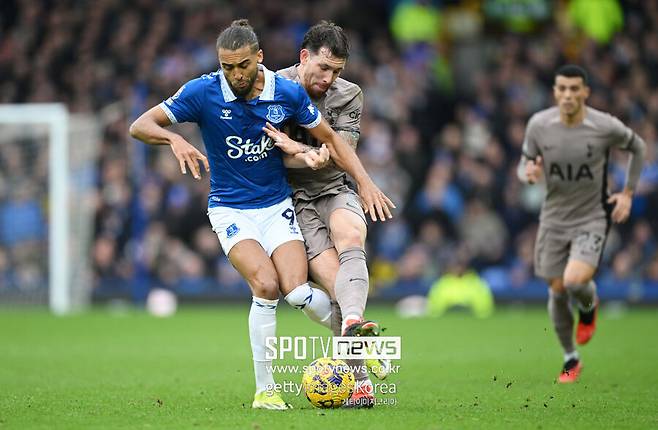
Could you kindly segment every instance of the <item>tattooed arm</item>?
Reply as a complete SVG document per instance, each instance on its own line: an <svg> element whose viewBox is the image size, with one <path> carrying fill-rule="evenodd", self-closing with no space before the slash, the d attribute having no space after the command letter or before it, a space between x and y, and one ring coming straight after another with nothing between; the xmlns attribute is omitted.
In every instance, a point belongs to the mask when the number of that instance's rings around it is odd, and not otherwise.
<svg viewBox="0 0 658 430"><path fill-rule="evenodd" d="M360 134L357 132L347 131L341 130L336 133L343 139L356 151L357 146ZM331 167L341 169L334 163L333 159L330 159L326 167Z"/></svg>

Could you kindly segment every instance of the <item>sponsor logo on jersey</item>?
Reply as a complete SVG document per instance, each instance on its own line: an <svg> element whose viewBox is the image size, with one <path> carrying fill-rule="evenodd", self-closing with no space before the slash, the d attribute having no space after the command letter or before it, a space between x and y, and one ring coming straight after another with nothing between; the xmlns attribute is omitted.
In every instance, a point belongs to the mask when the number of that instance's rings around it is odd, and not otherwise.
<svg viewBox="0 0 658 430"><path fill-rule="evenodd" d="M356 109L348 114L349 118L354 119L352 120L357 120L360 118L361 114L361 113L360 109Z"/></svg>
<svg viewBox="0 0 658 430"><path fill-rule="evenodd" d="M550 163L549 174L550 177L558 178L563 181L579 181L583 179L594 180L594 177L590 169L589 165L585 164L578 166L567 163L561 167L559 163Z"/></svg>
<svg viewBox="0 0 658 430"><path fill-rule="evenodd" d="M226 234L227 238L231 238L235 236L240 230L234 222L233 224L232 224L226 228Z"/></svg>
<svg viewBox="0 0 658 430"><path fill-rule="evenodd" d="M282 106L280 105L271 105L269 106L268 107L268 111L266 117L267 119L273 123L279 123L285 119L285 113Z"/></svg>
<svg viewBox="0 0 658 430"><path fill-rule="evenodd" d="M228 120L232 119L231 113L231 109L222 109L222 113L220 117L220 119Z"/></svg>
<svg viewBox="0 0 658 430"><path fill-rule="evenodd" d="M251 162L255 162L268 157L270 150L274 148L274 143L271 138L263 134L258 142L253 142L249 139L244 140L238 136L228 136L226 139L226 145L230 148L227 152L227 155L232 159L239 159L245 157L245 161Z"/></svg>

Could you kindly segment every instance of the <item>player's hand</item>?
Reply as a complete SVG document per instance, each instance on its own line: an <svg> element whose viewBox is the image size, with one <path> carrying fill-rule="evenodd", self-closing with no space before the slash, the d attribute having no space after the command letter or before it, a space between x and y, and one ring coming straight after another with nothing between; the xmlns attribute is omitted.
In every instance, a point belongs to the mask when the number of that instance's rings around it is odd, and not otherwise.
<svg viewBox="0 0 658 430"><path fill-rule="evenodd" d="M618 223L624 223L629 217L632 204L632 193L628 192L619 192L621 193L616 193L610 196L607 201L610 204L614 204L614 208L611 215L613 222Z"/></svg>
<svg viewBox="0 0 658 430"><path fill-rule="evenodd" d="M525 170L526 176L530 184L534 184L540 180L543 170L543 161L541 156L537 156L535 160L526 160Z"/></svg>
<svg viewBox="0 0 658 430"><path fill-rule="evenodd" d="M303 151L302 146L297 142L291 139L288 135L277 129L273 126L270 123L266 122L266 127L262 128L265 133L274 141L275 146L279 147L284 153L291 155L295 155Z"/></svg>
<svg viewBox="0 0 658 430"><path fill-rule="evenodd" d="M362 183L357 183L359 195L362 201L362 205L365 213L370 215L372 221L377 221L378 219L383 222L388 218L388 219L392 218L391 208L397 207L393 203L374 183L369 177L367 180Z"/></svg>
<svg viewBox="0 0 658 430"><path fill-rule="evenodd" d="M304 161L308 167L314 170L322 169L324 167L329 163L330 159L330 153L328 149L324 143L319 149L306 152L302 154L297 154L304 157Z"/></svg>
<svg viewBox="0 0 658 430"><path fill-rule="evenodd" d="M177 137L171 141L170 146L176 158L178 159L181 171L183 174L187 174L187 165L192 173L193 177L196 179L200 179L201 177L199 165L199 161L201 161L205 168L206 173L210 171L208 159L198 150L192 145L180 136L176 135Z"/></svg>

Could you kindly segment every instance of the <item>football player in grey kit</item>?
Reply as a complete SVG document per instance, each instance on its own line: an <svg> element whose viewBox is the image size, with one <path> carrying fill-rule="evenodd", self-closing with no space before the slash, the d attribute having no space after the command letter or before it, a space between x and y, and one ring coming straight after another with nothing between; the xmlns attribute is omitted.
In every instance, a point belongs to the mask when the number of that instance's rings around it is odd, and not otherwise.
<svg viewBox="0 0 658 430"><path fill-rule="evenodd" d="M593 278L597 269L611 220L616 223L625 222L630 214L633 193L641 171L645 149L645 142L617 118L587 106L585 102L590 93L586 72L576 65L564 65L556 72L553 90L557 106L536 113L528 122L518 176L523 182L536 183L544 175L547 192L541 211L539 228L535 248L535 274L550 283L548 310L564 353L564 366L557 380L561 383L575 382L581 373L582 363L574 344L573 319L570 302L575 302L580 317L576 331L576 344L583 345L590 340L595 331L598 300ZM622 191L608 195L607 182L607 170L609 151L614 148L629 151L629 157L625 185Z"/></svg>
<svg viewBox="0 0 658 430"><path fill-rule="evenodd" d="M379 324L363 319L369 288L365 249L366 218L358 195L349 188L345 172L331 164L321 170L289 169L288 174L293 190L293 199L300 226L305 239L311 278L330 292L331 299L321 290L308 288L282 291L288 303L302 310L311 318L332 329L335 335L360 336L379 335ZM322 21L308 30L303 39L300 54L300 63L279 71L277 73L302 85L332 128L356 149L360 133L360 117L363 104L363 93L359 86L339 77L349 55L349 42L342 28L332 23ZM348 364L354 367L357 386L347 406L356 407L371 407L374 403L373 390L362 360L349 360ZM287 131L290 136L270 128L270 136L275 140L295 141L309 150L320 145L314 138L299 127L292 125ZM367 360L366 363L377 377L383 379L386 375L389 363L385 361ZM369 214L374 222L378 217L371 210ZM390 211L384 206L387 218L391 217ZM393 204L387 201L392 209Z"/></svg>

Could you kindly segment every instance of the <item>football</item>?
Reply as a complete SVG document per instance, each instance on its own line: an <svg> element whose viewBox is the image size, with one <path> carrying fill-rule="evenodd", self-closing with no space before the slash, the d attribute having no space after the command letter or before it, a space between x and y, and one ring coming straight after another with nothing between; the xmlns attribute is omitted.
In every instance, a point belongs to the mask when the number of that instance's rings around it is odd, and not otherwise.
<svg viewBox="0 0 658 430"><path fill-rule="evenodd" d="M354 374L343 360L336 360L327 357L323 357L315 360L306 368L302 378L302 384L306 397L315 407L322 408L336 408L340 407L349 399L353 392L355 384Z"/></svg>

